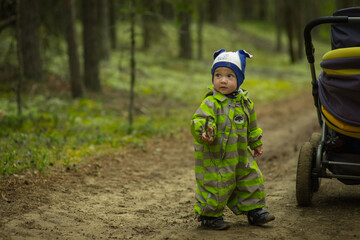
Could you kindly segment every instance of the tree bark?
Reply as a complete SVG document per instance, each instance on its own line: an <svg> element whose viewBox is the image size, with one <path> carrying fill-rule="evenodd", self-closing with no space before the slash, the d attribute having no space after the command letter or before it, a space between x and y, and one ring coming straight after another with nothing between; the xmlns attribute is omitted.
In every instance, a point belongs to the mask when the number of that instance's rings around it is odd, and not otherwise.
<svg viewBox="0 0 360 240"><path fill-rule="evenodd" d="M90 90L96 92L101 92L101 87L99 75L99 60L98 45L97 14L97 0L82 0L82 6L83 28L83 36L84 58L84 77L85 87Z"/></svg>
<svg viewBox="0 0 360 240"><path fill-rule="evenodd" d="M65 5L65 32L67 45L68 59L70 73L70 77L71 91L73 98L78 98L83 96L83 88L81 76L80 71L80 65L78 52L77 47L77 41L76 41L74 25L75 20L73 8L73 0L64 0L65 2L64 7Z"/></svg>
<svg viewBox="0 0 360 240"><path fill-rule="evenodd" d="M22 58L23 64L24 78L33 81L42 81L42 63L40 49L40 37L39 30L40 22L39 24L38 5L38 0L29 1L27 0L18 0L19 18L19 24L18 24L20 36L20 47Z"/></svg>

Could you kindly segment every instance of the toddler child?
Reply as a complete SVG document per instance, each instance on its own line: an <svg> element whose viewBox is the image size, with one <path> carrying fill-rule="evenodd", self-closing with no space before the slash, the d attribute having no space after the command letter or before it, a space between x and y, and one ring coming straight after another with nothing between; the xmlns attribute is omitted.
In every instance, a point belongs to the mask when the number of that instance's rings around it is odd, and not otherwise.
<svg viewBox="0 0 360 240"><path fill-rule="evenodd" d="M243 50L235 52L227 52L222 49L214 53L214 60L211 71L212 75L212 85L208 89L206 96L192 118L191 123L191 131L194 138L195 148L195 171L197 187L194 211L199 215L198 219L204 227L217 230L230 228L230 223L223 221L223 211L226 205L235 215L247 214L249 224L262 225L276 218L263 208L265 204L265 196L263 176L254 158L262 155L263 149L261 138L263 130L258 127L253 103L247 96L247 91L240 87L245 77L246 58L252 58L250 54ZM253 150L253 154L249 149Z"/></svg>

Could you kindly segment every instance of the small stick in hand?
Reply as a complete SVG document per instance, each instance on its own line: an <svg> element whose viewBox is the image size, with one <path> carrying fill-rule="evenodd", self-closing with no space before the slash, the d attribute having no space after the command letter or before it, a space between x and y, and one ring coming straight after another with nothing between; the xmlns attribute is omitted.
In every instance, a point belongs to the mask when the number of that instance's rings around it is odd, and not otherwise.
<svg viewBox="0 0 360 240"><path fill-rule="evenodd" d="M209 138L210 138L208 131L209 129L208 130L208 125L210 117L211 116L207 116L206 119L205 125L205 129L206 137Z"/></svg>

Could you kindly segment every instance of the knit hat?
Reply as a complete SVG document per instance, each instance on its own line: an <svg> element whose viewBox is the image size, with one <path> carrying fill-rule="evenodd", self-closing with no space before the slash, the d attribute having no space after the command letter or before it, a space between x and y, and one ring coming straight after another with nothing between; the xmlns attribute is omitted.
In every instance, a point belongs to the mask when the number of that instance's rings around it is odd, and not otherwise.
<svg viewBox="0 0 360 240"><path fill-rule="evenodd" d="M213 56L214 56L214 60L211 71L212 77L214 77L214 73L216 68L221 67L227 67L233 70L235 73L237 80L237 88L238 90L240 86L243 82L245 77L246 57L251 58L252 58L252 55L248 53L244 50L239 50L236 52L226 52L225 48L220 50L215 52Z"/></svg>

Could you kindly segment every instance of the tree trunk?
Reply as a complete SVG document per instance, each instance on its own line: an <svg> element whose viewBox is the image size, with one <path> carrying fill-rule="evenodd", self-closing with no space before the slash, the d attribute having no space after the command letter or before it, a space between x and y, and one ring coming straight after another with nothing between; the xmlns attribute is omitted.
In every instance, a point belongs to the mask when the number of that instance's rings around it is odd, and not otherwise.
<svg viewBox="0 0 360 240"><path fill-rule="evenodd" d="M12 24L16 23L16 16L13 16L8 18L4 20L1 20L0 23L0 34L2 30L9 26L14 25Z"/></svg>
<svg viewBox="0 0 360 240"><path fill-rule="evenodd" d="M154 43L158 42L163 34L162 28L161 25L158 14L155 7L156 5L156 1L154 0L143 0L143 6L146 10L143 15L142 17L143 23L143 48L145 51L149 49L153 43Z"/></svg>
<svg viewBox="0 0 360 240"><path fill-rule="evenodd" d="M160 4L160 8L161 14L165 19L170 20L170 21L174 19L175 16L173 2L166 0L161 0Z"/></svg>
<svg viewBox="0 0 360 240"><path fill-rule="evenodd" d="M179 35L179 56L180 58L191 59L192 57L192 44L190 28L191 20L191 14L189 10L187 10L181 9L179 15L180 22Z"/></svg>
<svg viewBox="0 0 360 240"><path fill-rule="evenodd" d="M222 8L227 10L222 11L227 15L223 16L227 23L233 24L238 22L240 20L240 16L239 12L241 8L239 0L228 0L221 2L223 3Z"/></svg>
<svg viewBox="0 0 360 240"><path fill-rule="evenodd" d="M130 15L131 20L130 33L131 31L131 36L130 42L131 40L131 45L130 54L131 52L130 61L131 75L130 90L129 119L129 127L128 132L131 133L133 129L133 117L134 101L134 97L135 77L135 19L134 4L134 0L130 0L130 11L131 17Z"/></svg>
<svg viewBox="0 0 360 240"><path fill-rule="evenodd" d="M267 10L267 1L263 0L259 0L258 18L261 21L266 21L268 11Z"/></svg>
<svg viewBox="0 0 360 240"><path fill-rule="evenodd" d="M276 0L275 13L276 32L276 51L281 51L282 47L282 36L284 17L283 4L283 0Z"/></svg>
<svg viewBox="0 0 360 240"><path fill-rule="evenodd" d="M294 34L295 30L294 29L295 25L294 20L294 15L295 17L293 2L285 0L284 10L285 12L285 16L284 21L285 19L285 26L288 39L288 50L291 63L295 63L297 59L296 56L296 54L294 48Z"/></svg>
<svg viewBox="0 0 360 240"><path fill-rule="evenodd" d="M208 3L208 14L209 22L212 23L217 23L219 20L219 13L221 13L221 1L215 0L209 0Z"/></svg>
<svg viewBox="0 0 360 240"><path fill-rule="evenodd" d="M97 13L97 0L82 0L82 6L83 28L83 35L84 57L84 77L85 87L90 90L96 92L101 92L101 87L99 75L99 59L98 46Z"/></svg>
<svg viewBox="0 0 360 240"><path fill-rule="evenodd" d="M296 11L293 12L297 15L295 15L296 21L294 21L295 25L295 28L297 36L297 44L298 42L297 51L297 60L301 60L304 56L304 42L303 38L304 22L304 0L298 0L297 3Z"/></svg>
<svg viewBox="0 0 360 240"><path fill-rule="evenodd" d="M108 5L108 1L106 0L97 0L98 26L98 42L99 54L100 60L107 60L109 59L110 49L109 28L109 22Z"/></svg>
<svg viewBox="0 0 360 240"><path fill-rule="evenodd" d="M18 11L16 23L17 23L17 52L18 60L19 76L16 89L16 94L17 110L18 116L21 116L22 114L22 103L21 92L22 84L24 76L23 65L23 59L21 45L21 36L22 36L20 24L21 12L19 8L20 8L20 0L17 0Z"/></svg>
<svg viewBox="0 0 360 240"><path fill-rule="evenodd" d="M198 9L197 29L197 50L197 57L200 61L203 57L203 32L204 14L204 4L203 2L199 2L197 5Z"/></svg>
<svg viewBox="0 0 360 240"><path fill-rule="evenodd" d="M109 31L111 47L114 51L116 49L117 43L116 45L117 40L116 33L117 35L116 26L116 12L115 14L116 8L116 1L114 0L109 0Z"/></svg>
<svg viewBox="0 0 360 240"><path fill-rule="evenodd" d="M253 15L254 10L253 1L245 0L241 0L241 14L243 19L246 20L253 20L254 18L254 13Z"/></svg>
<svg viewBox="0 0 360 240"><path fill-rule="evenodd" d="M24 78L34 81L42 81L42 65L40 49L39 19L38 10L38 0L28 1L30 0L18 0L19 8L19 22L18 26L20 29L20 46L23 64Z"/></svg>
<svg viewBox="0 0 360 240"><path fill-rule="evenodd" d="M75 20L73 8L73 0L64 0L65 2L65 30L66 40L67 44L68 58L70 74L71 91L73 98L78 98L83 96L83 89L81 76L80 72L80 68L79 57L77 47L78 46L76 41L74 25Z"/></svg>

